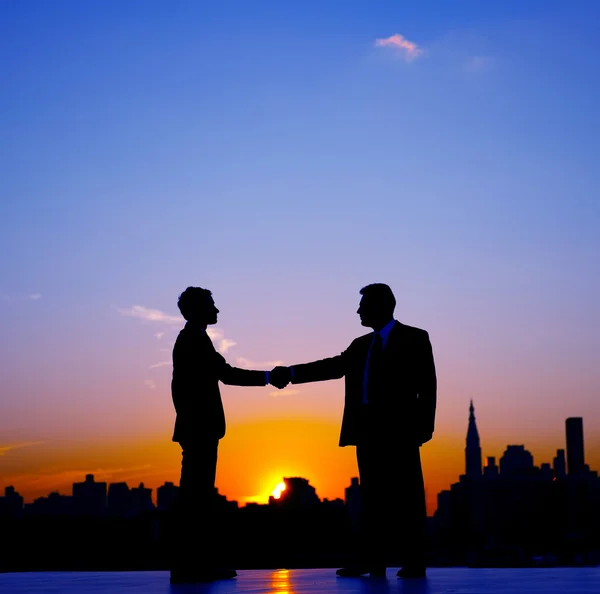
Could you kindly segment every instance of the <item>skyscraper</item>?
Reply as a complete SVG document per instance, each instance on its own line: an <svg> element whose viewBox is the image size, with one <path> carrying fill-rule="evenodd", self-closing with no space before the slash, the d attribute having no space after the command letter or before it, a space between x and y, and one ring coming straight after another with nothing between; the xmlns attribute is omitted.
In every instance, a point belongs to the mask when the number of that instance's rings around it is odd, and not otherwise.
<svg viewBox="0 0 600 594"><path fill-rule="evenodd" d="M482 456L478 431L475 418L473 401L471 399L470 408L470 412L468 428L466 440L465 456L466 466L466 477L480 477L482 473Z"/></svg>
<svg viewBox="0 0 600 594"><path fill-rule="evenodd" d="M582 474L585 469L584 450L583 421L581 417L572 417L566 419L567 462L568 472L569 475L575 475Z"/></svg>

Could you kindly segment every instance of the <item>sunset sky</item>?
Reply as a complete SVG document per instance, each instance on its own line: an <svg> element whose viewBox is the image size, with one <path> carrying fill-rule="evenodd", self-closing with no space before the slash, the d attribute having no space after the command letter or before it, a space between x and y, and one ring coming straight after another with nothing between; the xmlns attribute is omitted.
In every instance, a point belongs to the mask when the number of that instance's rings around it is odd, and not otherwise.
<svg viewBox="0 0 600 594"><path fill-rule="evenodd" d="M172 343L183 324L175 302L189 284L211 289L221 314L212 339L231 364L261 370L338 354L363 330L356 315L360 287L372 282L388 282L397 296L396 319L429 330L436 360L439 385L436 433L423 452L429 511L434 511L436 495L462 473L469 401L474 399L484 455L500 456L507 444L526 444L538 463L550 461L564 441L564 418L583 416L587 463L600 471L600 69L599 4L594 1L333 1L323 0L85 1L6 0L0 4L0 422L0 488L13 484L29 501L52 490L70 495L71 483L93 472L98 480L142 482L154 489L166 480L178 482L180 448L170 441L174 418L170 389ZM231 500L264 502L284 476L308 478L321 498L341 497L357 470L353 448L337 448L343 401L343 380L285 389L222 387L229 431L221 444L216 486Z"/></svg>

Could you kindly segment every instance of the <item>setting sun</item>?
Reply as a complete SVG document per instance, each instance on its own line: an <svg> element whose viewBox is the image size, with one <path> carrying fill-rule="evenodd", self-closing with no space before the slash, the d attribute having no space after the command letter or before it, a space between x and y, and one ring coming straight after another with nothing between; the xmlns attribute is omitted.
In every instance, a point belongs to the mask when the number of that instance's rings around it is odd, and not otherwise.
<svg viewBox="0 0 600 594"><path fill-rule="evenodd" d="M285 491L286 487L285 483L284 482L280 482L275 488L272 492L271 494L275 499L279 499L280 498L283 491Z"/></svg>

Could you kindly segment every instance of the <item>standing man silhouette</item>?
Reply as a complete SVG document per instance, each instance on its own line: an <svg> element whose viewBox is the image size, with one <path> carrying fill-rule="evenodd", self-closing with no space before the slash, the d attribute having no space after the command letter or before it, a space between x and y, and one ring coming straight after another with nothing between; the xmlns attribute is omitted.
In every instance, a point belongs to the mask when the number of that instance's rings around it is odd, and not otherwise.
<svg viewBox="0 0 600 594"><path fill-rule="evenodd" d="M355 339L343 353L334 357L288 368L277 367L271 371L272 381L279 383L291 378L293 384L330 380L345 377L345 404L339 446L356 446L362 501L361 539L358 564L337 570L338 576L353 577L369 573L373 576L383 576L392 552L400 546L404 565L397 576L407 578L418 578L426 576L426 512L424 487L419 447L433 437L435 416L437 381L431 344L426 331L399 323L393 317L396 301L390 286L378 283L365 286L360 292L362 296L358 310L362 325L373 328L373 332Z"/></svg>
<svg viewBox="0 0 600 594"><path fill-rule="evenodd" d="M172 441L179 442L182 448L182 462L179 497L175 512L175 536L174 557L171 569L171 583L183 583L209 581L236 577L235 570L219 567L216 553L215 532L213 507L216 499L215 481L219 440L225 435L226 426L223 406L218 384L219 380L226 384L244 386L265 386L269 381L269 372L245 370L230 366L215 349L207 332L207 326L217 323L218 312L210 290L190 286L179 296L178 307L187 322L177 337L173 351L172 399L177 413ZM284 380L279 386L287 385Z"/></svg>

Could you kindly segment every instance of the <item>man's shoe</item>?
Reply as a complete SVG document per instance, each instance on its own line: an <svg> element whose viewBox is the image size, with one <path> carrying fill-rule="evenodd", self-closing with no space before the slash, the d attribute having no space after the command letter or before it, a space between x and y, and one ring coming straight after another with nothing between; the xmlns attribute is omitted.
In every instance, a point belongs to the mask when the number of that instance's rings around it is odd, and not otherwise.
<svg viewBox="0 0 600 594"><path fill-rule="evenodd" d="M216 580L232 579L236 577L238 573L234 569L224 568L219 568L214 570L213 571L213 579Z"/></svg>
<svg viewBox="0 0 600 594"><path fill-rule="evenodd" d="M336 571L336 575L340 577L359 577L363 575L370 574L371 577L385 577L386 573L386 569L385 566L371 566L358 565L352 566L346 568L342 568Z"/></svg>
<svg viewBox="0 0 600 594"><path fill-rule="evenodd" d="M397 576L401 578L408 579L422 579L426 577L426 567L414 567L408 566L404 567L397 572Z"/></svg>
<svg viewBox="0 0 600 594"><path fill-rule="evenodd" d="M183 569L171 569L170 576L170 584L176 585L177 584L185 584L209 582L215 581L214 572L205 570Z"/></svg>

